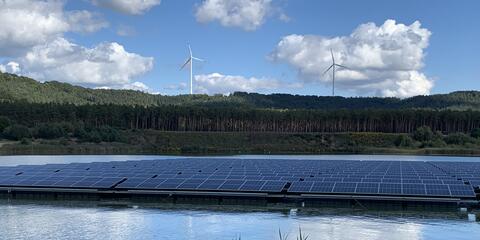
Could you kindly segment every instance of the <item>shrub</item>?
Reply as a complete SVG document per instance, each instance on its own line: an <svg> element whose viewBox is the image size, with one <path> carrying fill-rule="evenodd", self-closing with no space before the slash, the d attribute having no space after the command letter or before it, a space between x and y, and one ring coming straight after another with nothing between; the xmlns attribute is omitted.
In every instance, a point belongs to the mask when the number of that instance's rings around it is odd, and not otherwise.
<svg viewBox="0 0 480 240"><path fill-rule="evenodd" d="M101 137L102 141L107 142L113 142L120 141L120 136L119 131L114 128L108 126L104 126L99 128L98 131Z"/></svg>
<svg viewBox="0 0 480 240"><path fill-rule="evenodd" d="M448 144L460 145L464 145L467 143L472 143L473 141L473 139L469 136L467 134L461 133L452 133L445 137L445 142Z"/></svg>
<svg viewBox="0 0 480 240"><path fill-rule="evenodd" d="M31 136L30 130L25 126L24 125L16 124L15 124L4 129L3 134L5 138L12 140L19 140L25 138L30 138Z"/></svg>
<svg viewBox="0 0 480 240"><path fill-rule="evenodd" d="M103 140L102 139L101 135L96 131L94 130L92 131L87 134L87 138L86 140L90 142L99 143Z"/></svg>
<svg viewBox="0 0 480 240"><path fill-rule="evenodd" d="M471 137L476 138L480 138L480 128L475 128L477 129L472 130L471 135Z"/></svg>
<svg viewBox="0 0 480 240"><path fill-rule="evenodd" d="M49 139L53 139L67 136L67 133L63 127L59 124L52 123L49 123L45 124L41 124L36 130L36 137L40 138Z"/></svg>
<svg viewBox="0 0 480 240"><path fill-rule="evenodd" d="M422 142L421 147L423 148L428 147L432 147L437 148L446 147L447 145L443 139L436 138L433 140Z"/></svg>
<svg viewBox="0 0 480 240"><path fill-rule="evenodd" d="M23 145L30 145L32 142L33 141L29 138L22 138L20 143Z"/></svg>
<svg viewBox="0 0 480 240"><path fill-rule="evenodd" d="M395 141L395 145L398 147L412 147L414 145L414 141L410 136L402 134L403 135L399 135Z"/></svg>
<svg viewBox="0 0 480 240"><path fill-rule="evenodd" d="M11 123L9 119L5 117L0 117L0 133L2 133L6 127L7 129L8 125L9 127Z"/></svg>
<svg viewBox="0 0 480 240"><path fill-rule="evenodd" d="M427 126L423 126L416 129L413 134L413 139L417 140L418 141L429 141L433 140L434 136L434 134L431 129Z"/></svg>

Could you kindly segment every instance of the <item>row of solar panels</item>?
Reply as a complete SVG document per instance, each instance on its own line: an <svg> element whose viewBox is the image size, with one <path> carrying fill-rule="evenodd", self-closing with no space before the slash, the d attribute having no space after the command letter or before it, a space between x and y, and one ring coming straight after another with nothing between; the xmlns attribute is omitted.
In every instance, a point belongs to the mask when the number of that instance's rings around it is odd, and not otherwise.
<svg viewBox="0 0 480 240"><path fill-rule="evenodd" d="M0 186L37 187L64 188L122 189L153 190L198 190L221 191L275 192L287 191L291 193L319 193L330 194L334 193L355 194L405 195L447 197L476 197L471 185L445 184L418 184L376 183L334 182L317 182L295 181L289 186L287 181L281 181L243 180L195 179L129 178L73 177L65 178L51 177L43 180L26 179L18 181L18 179L12 180L4 180L0 182Z"/></svg>
<svg viewBox="0 0 480 240"><path fill-rule="evenodd" d="M149 174L132 176L128 176L112 174L106 174L104 175L68 176L68 178L74 177L83 178L89 177L110 178L134 178L147 179L155 176L157 179L187 179L210 180L262 180L296 182L294 181L317 182L347 182L370 183L393 183L416 184L439 184L462 185L466 184L463 180L447 179L440 180L436 179L406 179L384 178L341 178L329 177L325 178L315 177L308 177L304 178L300 177L290 177L268 176L250 176L232 175L228 176L224 175L215 175L211 176L197 175L192 176L172 175L157 175ZM36 175L34 176L26 176L4 177L0 176L0 186L4 185L22 183L34 183L38 181L46 181L50 179L60 179L67 178L67 176L51 175ZM479 181L472 181L473 183L477 183Z"/></svg>
<svg viewBox="0 0 480 240"><path fill-rule="evenodd" d="M480 186L480 175L473 173L468 174L470 181L457 176L450 172L449 166L459 173L465 167L460 163L451 163L440 166L427 162L331 161L296 160L249 160L227 159L172 159L174 160L138 161L95 163L53 164L34 166L0 167L0 186L62 187L85 188L151 189L178 190L259 191L264 192L321 193L378 194L467 197L475 197L473 186Z"/></svg>

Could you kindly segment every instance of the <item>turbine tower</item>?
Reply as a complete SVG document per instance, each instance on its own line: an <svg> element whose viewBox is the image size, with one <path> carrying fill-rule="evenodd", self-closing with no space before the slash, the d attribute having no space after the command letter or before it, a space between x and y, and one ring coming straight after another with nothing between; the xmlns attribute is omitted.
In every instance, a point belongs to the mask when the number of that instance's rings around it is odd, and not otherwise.
<svg viewBox="0 0 480 240"><path fill-rule="evenodd" d="M349 69L349 68L342 65L336 63L335 60L332 49L330 49L331 51L332 63L333 64L329 66L327 70L326 69L322 75L325 75L331 68L332 70L332 96L335 96L335 75L336 69L337 67L342 68Z"/></svg>
<svg viewBox="0 0 480 240"><path fill-rule="evenodd" d="M188 45L189 53L190 53L189 57L186 61L182 66L180 69L181 70L188 64L190 63L190 95L194 94L193 93L193 60L202 61L202 62L205 60L198 58L194 57L192 53L192 51L190 45Z"/></svg>

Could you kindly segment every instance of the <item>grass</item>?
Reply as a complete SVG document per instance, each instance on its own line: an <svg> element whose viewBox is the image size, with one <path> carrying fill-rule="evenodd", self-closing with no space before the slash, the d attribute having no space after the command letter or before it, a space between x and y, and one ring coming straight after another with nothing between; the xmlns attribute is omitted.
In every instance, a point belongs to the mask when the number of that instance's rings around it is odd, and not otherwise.
<svg viewBox="0 0 480 240"><path fill-rule="evenodd" d="M297 236L296 235L296 240L307 240L309 239L309 235L306 235L302 233L301 227L299 227L299 232ZM279 240L290 240L288 232L287 234L282 233L280 229L279 228L278 233ZM241 235L237 236L238 237L233 238L233 240L242 240Z"/></svg>

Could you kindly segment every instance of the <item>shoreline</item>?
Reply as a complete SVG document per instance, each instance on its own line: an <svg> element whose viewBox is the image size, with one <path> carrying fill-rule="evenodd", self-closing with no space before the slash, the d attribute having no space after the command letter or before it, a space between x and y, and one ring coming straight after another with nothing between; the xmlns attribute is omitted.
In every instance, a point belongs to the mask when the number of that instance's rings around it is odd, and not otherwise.
<svg viewBox="0 0 480 240"><path fill-rule="evenodd" d="M370 132L366 133L282 133L260 132L170 132L145 130L143 131L120 131L122 138L121 142L86 142L76 138L38 139L25 139L17 141L0 140L0 155L154 155L193 156L246 155L252 154L257 155L320 155L331 154L404 155L447 156L469 156L476 157L480 156L480 141L462 145L445 144L437 146L426 146L421 142L413 142L407 146L399 146L398 140L409 135L403 134L381 133Z"/></svg>
<svg viewBox="0 0 480 240"><path fill-rule="evenodd" d="M201 156L224 156L247 155L331 155L387 155L410 156L436 156L459 157L480 157L480 149L452 149L434 148L412 149L378 148L367 148L353 151L337 149L330 151L323 150L315 152L313 151L242 151L211 149L208 151L191 151L187 152L179 151L157 151L154 149L150 149L131 145L121 146L102 145L88 146L83 145L73 146L46 145L40 146L23 146L19 144L17 145L4 145L5 147L0 147L0 156L17 156L48 155L159 155L182 156L190 156L194 157Z"/></svg>

